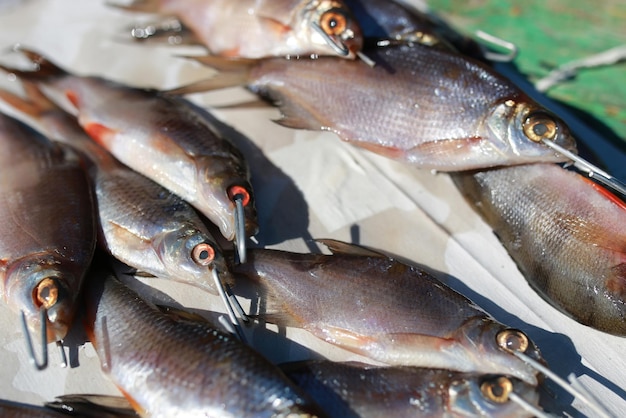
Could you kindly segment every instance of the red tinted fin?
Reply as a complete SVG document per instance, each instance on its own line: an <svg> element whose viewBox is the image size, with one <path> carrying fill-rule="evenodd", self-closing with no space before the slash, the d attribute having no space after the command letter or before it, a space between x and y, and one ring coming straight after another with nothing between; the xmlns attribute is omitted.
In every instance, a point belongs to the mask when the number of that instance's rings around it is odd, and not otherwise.
<svg viewBox="0 0 626 418"><path fill-rule="evenodd" d="M89 123L84 126L84 129L91 138L92 138L99 144L106 148L107 138L113 135L115 135L116 131L105 126L101 124L93 122L94 123Z"/></svg>
<svg viewBox="0 0 626 418"><path fill-rule="evenodd" d="M599 184L591 180L584 176L580 176L588 183L599 193L618 206L621 210L626 210L626 203L607 189Z"/></svg>

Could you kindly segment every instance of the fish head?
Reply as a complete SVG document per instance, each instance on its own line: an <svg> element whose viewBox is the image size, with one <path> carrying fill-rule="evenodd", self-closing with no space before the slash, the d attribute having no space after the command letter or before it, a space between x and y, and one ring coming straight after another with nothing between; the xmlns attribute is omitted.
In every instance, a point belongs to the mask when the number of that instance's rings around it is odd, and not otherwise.
<svg viewBox="0 0 626 418"><path fill-rule="evenodd" d="M199 192L200 200L197 204L199 210L215 224L226 239L233 240L236 232L235 217L236 206L235 199L241 198L244 214L244 221L246 238L256 234L258 227L252 187L249 182L246 174L241 172L241 164L228 156L212 156L206 157L196 157L197 177L197 185Z"/></svg>
<svg viewBox="0 0 626 418"><path fill-rule="evenodd" d="M76 294L74 295L68 283L73 282L70 272L62 271L60 262L50 255L42 254L35 256L25 257L11 264L6 271L5 286L5 297L14 310L24 312L27 324L32 333L39 335L42 326L40 312L45 309L47 321L47 339L49 343L61 340L66 336L72 323L75 311Z"/></svg>
<svg viewBox="0 0 626 418"><path fill-rule="evenodd" d="M540 106L523 98L519 100L511 99L499 102L492 110L487 119L487 123L492 151L501 155L503 160L514 164L538 162L561 162L568 161L567 157L547 146L543 141L550 141L573 153L577 153L576 142L565 123L559 118Z"/></svg>
<svg viewBox="0 0 626 418"><path fill-rule="evenodd" d="M183 282L199 287L217 295L217 291L210 271L215 270L223 282L229 284L233 282L225 259L217 243L209 233L200 231L190 226L180 230L169 231L161 235L155 242L158 255L165 271L175 280Z"/></svg>
<svg viewBox="0 0 626 418"><path fill-rule="evenodd" d="M296 35L302 44L312 43L313 50L319 55L333 55L353 59L363 46L363 40L361 28L348 7L342 0L308 0L301 3L303 7L296 15L297 22L293 26L298 28Z"/></svg>
<svg viewBox="0 0 626 418"><path fill-rule="evenodd" d="M448 390L448 409L459 416L519 417L532 417L532 414L510 399L509 394L514 393L533 406L538 407L539 393L536 386L531 385L518 379L501 375L487 375L481 376L470 375L466 377L453 381Z"/></svg>
<svg viewBox="0 0 626 418"><path fill-rule="evenodd" d="M480 371L498 374L506 374L533 385L537 385L539 372L533 367L516 356L514 352L520 353L532 359L545 365L545 361L542 356L540 350L526 334L519 330L508 327L490 318L474 318L463 325L459 330L458 338L464 346L478 357L473 360L481 365Z"/></svg>

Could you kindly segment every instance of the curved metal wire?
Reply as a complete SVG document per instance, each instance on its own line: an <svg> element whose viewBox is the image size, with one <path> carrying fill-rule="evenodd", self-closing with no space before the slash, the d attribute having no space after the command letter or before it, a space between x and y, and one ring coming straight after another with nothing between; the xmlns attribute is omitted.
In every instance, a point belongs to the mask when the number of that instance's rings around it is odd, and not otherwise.
<svg viewBox="0 0 626 418"><path fill-rule="evenodd" d="M28 327L24 311L21 311L21 316L22 330L25 339L30 360L37 370L44 370L48 365L47 331L47 312L45 308L40 309L41 337L41 351L42 359L40 363L36 357L30 333Z"/></svg>

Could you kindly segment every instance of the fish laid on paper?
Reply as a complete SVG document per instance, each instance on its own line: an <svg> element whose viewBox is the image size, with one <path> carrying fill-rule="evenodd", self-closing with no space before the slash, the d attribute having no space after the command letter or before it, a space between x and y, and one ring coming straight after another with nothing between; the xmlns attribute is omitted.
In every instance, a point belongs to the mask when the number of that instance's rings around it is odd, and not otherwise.
<svg viewBox="0 0 626 418"><path fill-rule="evenodd" d="M509 395L512 391L536 408L539 400L538 389L516 379L498 375L486 375L456 372L448 370L411 367L378 367L355 362L340 363L322 360L281 364L286 374L309 394L333 417L351 418L468 417L531 417L531 414L509 399Z"/></svg>
<svg viewBox="0 0 626 418"><path fill-rule="evenodd" d="M424 270L398 261L369 250L336 241L321 240L333 251L333 255L293 253L275 250L250 249L248 263L232 267L237 282L248 278L250 287L256 284L267 309L259 313L262 318L279 325L300 327L328 342L389 365L409 365L422 367L443 368L460 371L511 375L533 384L537 382L535 370L506 350L510 348L524 352L535 359L542 359L539 350L521 331L511 329L496 321L466 298L445 285Z"/></svg>
<svg viewBox="0 0 626 418"><path fill-rule="evenodd" d="M612 334L626 336L626 205L609 192L580 175L552 164L534 164L470 173L454 174L453 178L459 189L493 229L532 287L546 300L581 323Z"/></svg>
<svg viewBox="0 0 626 418"><path fill-rule="evenodd" d="M457 53L419 44L367 49L364 53L377 64L372 68L360 61L339 60L328 57L312 60L292 60L270 59L240 62L238 66L217 57L199 57L200 61L223 72L212 78L173 90L171 94L191 93L236 85L246 85L249 90L275 103L283 114L278 123L290 127L333 132L345 141L399 161L423 168L451 171L535 162L558 162L568 160L542 143L547 138L569 151L576 152L576 144L564 123L532 100L512 83L485 65Z"/></svg>
<svg viewBox="0 0 626 418"><path fill-rule="evenodd" d="M86 270L90 264L95 246L95 211L86 173L82 169L78 156L68 148L52 142L42 135L16 119L0 114L0 289L3 300L16 312L24 312L29 327L38 334L43 325L41 321L41 312L45 311L48 342L62 340L66 335L75 314L77 299Z"/></svg>
<svg viewBox="0 0 626 418"><path fill-rule="evenodd" d="M45 130L50 138L68 144L81 153L90 163L89 171L95 191L97 209L99 216L99 237L104 248L119 260L143 273L187 283L217 294L209 269L214 268L225 283L232 282L223 256L214 239L192 207L179 197L151 180L116 161L109 153L90 139L78 124L75 118L56 106L40 93L35 85L24 83L28 98L20 97L0 89L0 98L31 117Z"/></svg>
<svg viewBox="0 0 626 418"><path fill-rule="evenodd" d="M152 90L134 88L97 77L83 77L70 74L34 52L23 49L17 50L32 60L36 67L33 71L22 71L2 66L4 70L14 73L24 80L41 83L51 95L66 96L78 112L78 121L89 135L123 163L155 181L189 202L220 228L221 233L229 240L235 239L235 205L233 198L238 194L244 196L245 229L248 236L257 232L256 217L248 169L242 155L230 142L218 135L205 119L188 105Z"/></svg>
<svg viewBox="0 0 626 418"><path fill-rule="evenodd" d="M203 321L176 320L146 302L111 275L90 277L86 296L88 308L86 327L90 340L94 343L104 371L129 399L142 417L231 417L235 418L256 417L324 417L317 406L275 366L251 348L229 334L221 332Z"/></svg>
<svg viewBox="0 0 626 418"><path fill-rule="evenodd" d="M362 48L362 38L359 26L342 0L194 0L190 1L170 0L136 0L128 6L119 6L126 9L175 16L207 47L212 54L237 58L285 57L331 55L352 58Z"/></svg>

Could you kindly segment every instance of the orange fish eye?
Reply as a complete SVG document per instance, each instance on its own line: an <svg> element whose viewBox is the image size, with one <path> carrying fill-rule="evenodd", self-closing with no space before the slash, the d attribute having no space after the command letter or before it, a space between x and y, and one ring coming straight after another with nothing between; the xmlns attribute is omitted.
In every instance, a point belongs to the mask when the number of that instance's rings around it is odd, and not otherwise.
<svg viewBox="0 0 626 418"><path fill-rule="evenodd" d="M201 243L196 246L192 251L192 259L198 264L202 266L207 266L212 263L215 257L215 251L213 247L209 244L205 243Z"/></svg>
<svg viewBox="0 0 626 418"><path fill-rule="evenodd" d="M495 403L501 404L505 403L509 400L509 396L513 389L513 385L511 381L507 378L502 376L496 379L483 382L480 387L482 393L485 398Z"/></svg>
<svg viewBox="0 0 626 418"><path fill-rule="evenodd" d="M497 334L496 338L498 346L502 349L509 352L513 352L515 351L523 353L527 350L530 344L527 336L522 332L518 330L512 329L505 329Z"/></svg>
<svg viewBox="0 0 626 418"><path fill-rule="evenodd" d="M342 34L346 31L348 23L348 18L340 9L334 8L325 12L320 16L320 20L319 22L320 26L325 33L330 36L337 36Z"/></svg>

